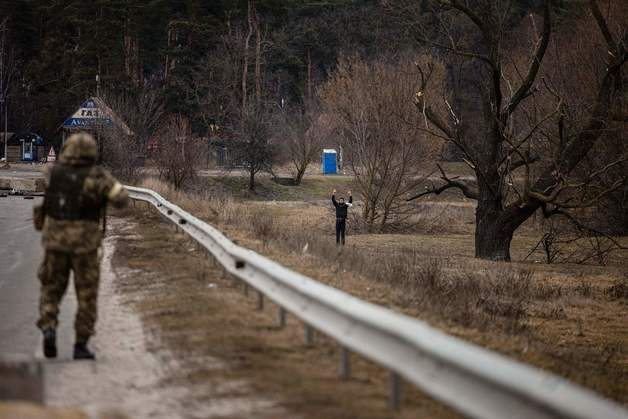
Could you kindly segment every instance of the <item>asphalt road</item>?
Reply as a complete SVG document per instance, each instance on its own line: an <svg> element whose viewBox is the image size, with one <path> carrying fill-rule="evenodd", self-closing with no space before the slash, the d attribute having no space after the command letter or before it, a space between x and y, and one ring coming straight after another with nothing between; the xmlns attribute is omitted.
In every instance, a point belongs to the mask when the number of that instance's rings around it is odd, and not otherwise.
<svg viewBox="0 0 628 419"><path fill-rule="evenodd" d="M43 357L40 333L35 324L38 316L39 283L37 277L37 269L43 255L39 233L32 227L32 206L40 202L41 198L30 200L19 197L0 198L0 357L17 355L40 360L44 368L44 401L46 405L79 407L93 417L100 417L102 412L119 411L135 419L161 418L180 419L199 416L182 402L188 392L185 388L160 384L167 373L163 368L163 363L147 351L146 338L141 322L135 313L122 303L115 291L111 259L117 235L113 232L104 240L97 333L90 345L96 351L98 362L72 361L74 338L73 323L77 304L72 282L62 302L58 332L58 359L47 360ZM111 230L125 230L122 221L111 219L110 224Z"/></svg>
<svg viewBox="0 0 628 419"><path fill-rule="evenodd" d="M32 207L40 202L42 198L28 199L17 197L0 198L0 320L0 354L14 354L41 357L40 333L35 324L38 317L39 286L37 276L37 270L43 254L40 242L40 234L34 230L32 222ZM76 305L73 291L67 293L60 315L59 340L61 346L68 352L71 346L73 337L72 323Z"/></svg>

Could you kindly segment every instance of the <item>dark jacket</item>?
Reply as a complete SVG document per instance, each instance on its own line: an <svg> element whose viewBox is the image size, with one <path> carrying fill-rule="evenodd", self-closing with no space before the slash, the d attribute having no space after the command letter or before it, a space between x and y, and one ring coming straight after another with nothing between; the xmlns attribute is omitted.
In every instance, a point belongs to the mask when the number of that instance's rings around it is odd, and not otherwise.
<svg viewBox="0 0 628 419"><path fill-rule="evenodd" d="M338 203L336 200L335 195L332 195L332 202L336 210L336 218L339 219L346 219L348 214L348 209L350 205L351 207L352 201L352 196L349 196L348 203Z"/></svg>

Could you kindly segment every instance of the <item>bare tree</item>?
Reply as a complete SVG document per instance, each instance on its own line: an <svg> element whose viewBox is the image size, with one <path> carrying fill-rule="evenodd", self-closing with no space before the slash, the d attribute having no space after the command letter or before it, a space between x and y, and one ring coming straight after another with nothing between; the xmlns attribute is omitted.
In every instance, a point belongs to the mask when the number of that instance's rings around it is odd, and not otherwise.
<svg viewBox="0 0 628 419"><path fill-rule="evenodd" d="M416 94L415 103L424 120L423 129L453 144L465 155L465 160L475 173L476 180L472 182L461 181L442 172L442 183L417 195L412 199L431 193L437 194L449 188L457 188L467 197L478 201L476 212L475 257L510 261L510 245L514 232L540 208L545 216L563 214L570 209L587 207L621 186L621 178L605 190L586 189L601 174L625 160L625 156L620 156L589 172L584 180L574 181L575 171L599 140L606 138L622 87L623 68L628 56L628 25L609 26L608 17L602 14L597 0L589 0L589 7L597 32L570 36L591 36L600 41L598 51L604 52L602 68L595 68L595 92L576 120L570 120L565 109L565 97L550 80L542 77L541 69L553 35L552 0L545 0L542 5L542 17L528 19L532 40L525 70L516 56L516 45L511 44L513 31L512 1L507 0L436 0L428 2L432 6L431 13L425 13L414 22L420 41L438 50L451 63L464 58L468 71L476 77L468 83L477 92L472 98L477 108L482 110L478 130L465 130L459 108L447 100L441 102L432 85L433 71L421 65L421 84ZM541 94L553 97L553 106L539 100ZM446 103L447 111L442 112L442 102ZM615 2L615 11L622 6ZM423 18L429 16L429 26ZM467 25L461 30L460 21ZM578 190L588 190L582 195Z"/></svg>
<svg viewBox="0 0 628 419"><path fill-rule="evenodd" d="M160 175L168 181L172 183L175 189L179 189L187 182L195 177L197 168L202 160L202 153L204 149L201 140L193 137L191 131L187 118L179 114L175 114L170 116L158 131L157 137L157 144L156 161Z"/></svg>
<svg viewBox="0 0 628 419"><path fill-rule="evenodd" d="M240 121L240 124L234 133L230 150L231 164L237 166L244 166L249 176L249 190L253 191L256 185L255 180L255 176L262 171L272 172L272 167L279 155L278 148L271 140L271 129L273 121L273 117L268 107L263 105L258 106L249 102L246 110Z"/></svg>
<svg viewBox="0 0 628 419"><path fill-rule="evenodd" d="M331 125L326 116L322 114L316 105L307 104L302 108L300 107L294 110L288 109L283 112L278 120L275 134L278 138L278 143L282 144L288 159L292 165L294 170L294 185L300 185L308 167L319 154L323 143L331 135L332 129Z"/></svg>
<svg viewBox="0 0 628 419"><path fill-rule="evenodd" d="M435 151L427 136L419 129L421 118L414 108L410 99L418 87L418 72L411 61L387 62L382 59L372 62L353 58L341 60L336 72L322 88L321 97L325 107L326 115L338 129L345 153L345 159L355 176L356 182L364 204L362 217L370 230L383 230L389 222L408 216L410 208L405 199L408 193L417 187L420 181L419 171L422 163L434 157ZM437 78L436 71L444 76L444 68L435 66L434 82ZM418 61L427 62L427 58L421 57Z"/></svg>
<svg viewBox="0 0 628 419"><path fill-rule="evenodd" d="M105 143L103 161L110 166L125 179L132 180L136 178L142 166L147 154L149 140L153 138L163 122L164 110L164 104L162 94L160 89L150 84L145 84L134 94L121 94L112 92L105 95L105 99L115 114L124 120L131 133L124 132L114 124L112 127L103 127L101 138Z"/></svg>

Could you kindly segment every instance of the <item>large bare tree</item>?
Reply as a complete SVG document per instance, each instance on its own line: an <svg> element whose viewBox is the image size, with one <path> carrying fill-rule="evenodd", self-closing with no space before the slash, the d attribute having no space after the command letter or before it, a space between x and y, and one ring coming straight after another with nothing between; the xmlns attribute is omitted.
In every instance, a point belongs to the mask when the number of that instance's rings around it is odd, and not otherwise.
<svg viewBox="0 0 628 419"><path fill-rule="evenodd" d="M458 188L466 197L477 200L475 243L475 257L510 261L510 245L514 232L539 209L547 216L563 214L570 209L587 206L621 186L621 178L605 190L585 188L603 172L625 160L625 156L615 156L588 173L585 179L574 180L575 171L591 150L611 130L619 96L624 88L622 76L628 55L628 32L626 23L610 25L610 13L603 13L597 0L589 0L589 11L597 29L594 33L573 33L575 37L598 37L604 65L594 71L594 93L577 119L570 119L565 109L565 98L550 80L542 75L542 67L554 34L551 0L543 0L540 17L529 16L529 32L532 38L526 65L522 66L513 39L514 31L513 2L509 0L433 0L415 15L414 29L423 44L428 46L450 65L458 64L469 77L470 92L463 96L467 104L478 110L475 115L480 117L470 125L461 115L466 104L445 99L445 112L440 95L431 86L432 72L430 66L421 66L421 85L416 94L415 103L424 120L423 128L459 148L475 174L476 181L471 182L460 180L441 170L442 182L412 198L439 193L451 188ZM606 10L621 9L622 1L608 1ZM553 106L538 103L542 95L554 97Z"/></svg>

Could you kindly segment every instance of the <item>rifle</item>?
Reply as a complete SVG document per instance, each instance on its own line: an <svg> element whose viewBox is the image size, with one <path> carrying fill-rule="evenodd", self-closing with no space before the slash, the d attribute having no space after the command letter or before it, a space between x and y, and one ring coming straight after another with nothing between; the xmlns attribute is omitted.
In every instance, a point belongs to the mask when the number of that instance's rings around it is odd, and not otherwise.
<svg viewBox="0 0 628 419"><path fill-rule="evenodd" d="M105 203L102 209L102 231L103 237L106 233L107 219L106 220L107 210L107 203Z"/></svg>

